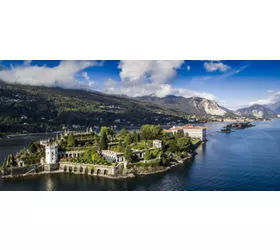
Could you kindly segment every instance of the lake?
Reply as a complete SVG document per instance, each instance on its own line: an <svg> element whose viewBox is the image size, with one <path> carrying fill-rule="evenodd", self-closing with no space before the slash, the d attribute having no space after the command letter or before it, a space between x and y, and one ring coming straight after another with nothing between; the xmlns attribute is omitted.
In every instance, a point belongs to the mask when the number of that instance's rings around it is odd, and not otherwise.
<svg viewBox="0 0 280 250"><path fill-rule="evenodd" d="M141 190L145 191L152 190L206 190L210 191L215 190L226 190L231 191L240 190L280 190L280 120L275 120L268 122L253 122L256 126L228 134L217 132L226 124L220 123L208 123L204 125L207 127L208 141L197 149L197 154L193 160L166 173L123 180L113 180L96 177L63 173L59 174L35 176L11 180L7 180L0 179L0 190L69 190L73 191L100 190ZM0 162L2 162L5 156L10 153L15 153L21 148L28 145L30 141L34 140L34 137L23 137L25 138L0 139Z"/></svg>

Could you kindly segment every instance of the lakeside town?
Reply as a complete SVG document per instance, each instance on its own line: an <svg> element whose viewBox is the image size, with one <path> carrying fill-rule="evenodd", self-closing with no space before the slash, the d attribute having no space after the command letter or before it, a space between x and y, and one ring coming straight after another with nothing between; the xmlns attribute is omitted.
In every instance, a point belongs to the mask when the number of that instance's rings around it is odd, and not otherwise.
<svg viewBox="0 0 280 250"><path fill-rule="evenodd" d="M70 125L62 124L58 126L52 126L52 120L48 121L45 121L44 129L40 132L30 132L24 129L16 132L4 133L0 133L0 138L9 138L21 136L32 135L44 134L61 133L66 130L77 131L85 130L89 128L90 130L95 131L100 131L102 125L97 125L90 127L85 126L78 124L74 124ZM229 122L239 124L237 123L242 123L260 121L271 121L271 118L256 118L241 117L243 116L237 117L224 117L210 116L206 118L194 115L189 117L190 118L185 121L189 124L200 124L216 122L222 123ZM128 130L138 129L143 125L139 124L134 124L130 121L126 119L117 119L109 126L115 131L122 130L120 129L124 128ZM169 128L172 126L180 126L184 125L183 121L180 119L175 120L170 118L166 118L167 120L160 124L162 128ZM28 117L22 114L21 118L23 125L28 126L30 125L27 123ZM97 118L97 124L102 124L102 118ZM154 116L155 122L159 121L158 117ZM44 116L42 119L45 120Z"/></svg>
<svg viewBox="0 0 280 250"><path fill-rule="evenodd" d="M98 134L90 128L85 131L73 131L65 130L64 133L58 134L55 139L51 139L36 141L29 144L27 148L23 149L15 155L8 155L5 159L1 170L2 174L2 178L12 178L21 176L36 175L46 173L57 173L66 172L84 174L96 176L101 176L109 178L126 178L138 175L153 174L163 172L182 163L191 158L196 154L195 149L202 143L206 142L206 128L204 127L188 124L181 126L174 126L168 129L164 129L159 125L149 125L147 124L142 126L138 132L134 130L130 132L123 128L119 133L115 133L113 128L103 126Z"/></svg>

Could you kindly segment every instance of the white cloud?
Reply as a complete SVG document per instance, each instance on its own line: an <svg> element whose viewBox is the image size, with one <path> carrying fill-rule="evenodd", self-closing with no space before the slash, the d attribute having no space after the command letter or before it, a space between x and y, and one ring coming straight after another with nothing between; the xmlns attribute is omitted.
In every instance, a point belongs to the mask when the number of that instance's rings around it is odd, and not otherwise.
<svg viewBox="0 0 280 250"><path fill-rule="evenodd" d="M87 72L83 71L85 72L82 72L82 76L84 77L88 84L88 87L91 88L98 85L97 82L91 80Z"/></svg>
<svg viewBox="0 0 280 250"><path fill-rule="evenodd" d="M204 65L205 70L208 72L213 72L217 71L224 72L228 71L230 68L231 67L221 62L205 62Z"/></svg>
<svg viewBox="0 0 280 250"><path fill-rule="evenodd" d="M170 82L176 75L176 70L180 68L184 62L179 60L177 61L135 61L120 61L119 67L121 70L120 74L121 82L119 84L109 79L107 85L110 85L110 87L104 85L104 88L107 93L116 94L121 94L134 97L138 96L153 95L160 97L163 97L167 95L178 95L186 97L198 96L211 99L215 99L215 96L209 93L200 92L196 92L188 89L182 88L173 88ZM118 84L119 86L117 89Z"/></svg>
<svg viewBox="0 0 280 250"><path fill-rule="evenodd" d="M120 61L118 68L120 69L120 77L121 81L117 82L111 79L107 79L99 89L103 88L104 92L112 94L122 94L133 97L153 94L159 97L163 97L167 95L178 95L186 97L197 96L215 100L215 96L210 93L202 92L197 92L189 89L173 87L171 83L173 78L175 77L178 69L183 65L184 61L182 60L153 61L149 60L145 61L133 60L135 61ZM12 66L8 69L0 70L0 79L12 83L18 82L17 83L33 85L56 86L71 88L96 89L97 83L91 79L91 78L85 69L95 66L102 66L104 62L90 61L61 61L58 65L54 67L31 65L31 61L25 61L22 65ZM82 81L77 79L77 76L81 76L86 80Z"/></svg>
<svg viewBox="0 0 280 250"><path fill-rule="evenodd" d="M30 62L26 62L22 65L18 66L11 66L11 68L0 71L0 79L1 79L10 83L15 83L34 85L55 86L59 86L69 88L79 88L81 82L76 79L76 74L85 69L94 66L102 66L104 62L90 61L61 61L58 66L52 67L32 65L31 66Z"/></svg>
<svg viewBox="0 0 280 250"><path fill-rule="evenodd" d="M249 102L249 105L257 104L262 105L266 105L273 104L280 101L280 91L274 90L268 90L267 92L269 95L267 99L260 99L255 101Z"/></svg>
<svg viewBox="0 0 280 250"><path fill-rule="evenodd" d="M116 88L118 84L117 82L110 78L106 80L105 79L104 85L103 83L104 89L103 91L106 93L115 94L113 93L118 94L118 90Z"/></svg>
<svg viewBox="0 0 280 250"><path fill-rule="evenodd" d="M190 65L187 66L187 71L190 71L191 69Z"/></svg>

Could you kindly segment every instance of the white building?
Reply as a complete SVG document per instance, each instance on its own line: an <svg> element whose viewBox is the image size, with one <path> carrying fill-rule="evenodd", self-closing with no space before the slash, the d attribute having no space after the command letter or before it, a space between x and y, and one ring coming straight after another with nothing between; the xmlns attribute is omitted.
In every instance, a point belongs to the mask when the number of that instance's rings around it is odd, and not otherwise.
<svg viewBox="0 0 280 250"><path fill-rule="evenodd" d="M206 139L206 132L207 132L205 127L198 126L186 125L184 127L183 125L183 130L185 135L187 134L192 138L198 138L203 141L207 140Z"/></svg>
<svg viewBox="0 0 280 250"><path fill-rule="evenodd" d="M185 125L180 127L176 127L174 126L171 128L167 130L164 130L167 134L172 135L173 135L180 131L183 131L185 135L187 134L192 138L198 138L203 141L207 140L206 139L206 134L207 132L205 127L190 125L192 124L187 124Z"/></svg>
<svg viewBox="0 0 280 250"><path fill-rule="evenodd" d="M40 140L40 145L44 146L44 147L48 145L50 142L50 140L48 139L44 140Z"/></svg>
<svg viewBox="0 0 280 250"><path fill-rule="evenodd" d="M101 153L102 155L105 159L106 160L110 162L123 162L125 160L124 155L123 153L107 150L102 150Z"/></svg>
<svg viewBox="0 0 280 250"><path fill-rule="evenodd" d="M160 140L153 140L153 147L156 148L162 148L162 141Z"/></svg>
<svg viewBox="0 0 280 250"><path fill-rule="evenodd" d="M48 164L54 164L58 162L58 149L57 145L46 145L45 148L45 163Z"/></svg>

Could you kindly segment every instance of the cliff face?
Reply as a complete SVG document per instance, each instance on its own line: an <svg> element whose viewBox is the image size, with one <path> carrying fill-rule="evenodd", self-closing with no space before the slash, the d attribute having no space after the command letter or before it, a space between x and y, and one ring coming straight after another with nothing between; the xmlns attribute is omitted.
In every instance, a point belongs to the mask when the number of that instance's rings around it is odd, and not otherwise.
<svg viewBox="0 0 280 250"><path fill-rule="evenodd" d="M161 107L170 109L175 110L179 112L194 115L200 115L205 116L209 115L224 116L232 114L232 112L225 108L221 106L215 101L199 97L194 97L186 98L178 96L168 95L170 96L163 97L161 98L153 96L147 96L139 97L138 99L154 103L161 106Z"/></svg>

